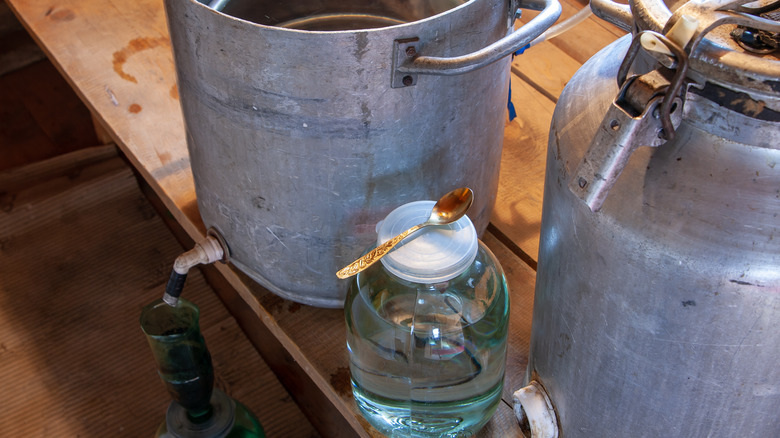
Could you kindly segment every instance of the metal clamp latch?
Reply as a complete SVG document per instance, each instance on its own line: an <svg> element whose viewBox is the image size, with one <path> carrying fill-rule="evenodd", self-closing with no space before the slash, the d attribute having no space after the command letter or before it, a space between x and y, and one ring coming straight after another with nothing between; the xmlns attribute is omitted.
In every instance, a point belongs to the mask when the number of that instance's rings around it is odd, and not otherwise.
<svg viewBox="0 0 780 438"><path fill-rule="evenodd" d="M618 73L619 92L606 114L584 157L569 184L570 190L587 204L594 213L600 209L613 185L627 164L632 152L640 146L657 147L672 139L682 119L683 99L681 95L688 62L687 54L678 45L661 34L645 31L635 36ZM650 34L664 44L674 56L669 64L670 68L662 67L640 76L626 77L641 47L640 41L643 34Z"/></svg>

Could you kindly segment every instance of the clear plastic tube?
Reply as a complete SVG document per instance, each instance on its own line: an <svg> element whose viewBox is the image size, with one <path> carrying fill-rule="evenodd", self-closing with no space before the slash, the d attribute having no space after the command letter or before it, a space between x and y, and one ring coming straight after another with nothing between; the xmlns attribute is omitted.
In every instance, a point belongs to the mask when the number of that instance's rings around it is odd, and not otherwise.
<svg viewBox="0 0 780 438"><path fill-rule="evenodd" d="M577 25L592 15L592 11L589 5L584 7L575 14L558 24L551 27L530 43L530 48L540 43L556 37Z"/></svg>

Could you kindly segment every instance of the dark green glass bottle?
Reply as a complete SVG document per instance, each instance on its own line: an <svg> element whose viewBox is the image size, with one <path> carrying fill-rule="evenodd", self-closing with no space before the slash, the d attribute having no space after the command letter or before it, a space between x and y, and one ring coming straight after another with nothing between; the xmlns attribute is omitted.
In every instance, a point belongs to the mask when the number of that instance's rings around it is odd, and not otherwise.
<svg viewBox="0 0 780 438"><path fill-rule="evenodd" d="M264 438L265 434L257 418L244 406L214 387L214 372L210 355L198 325L199 308L189 301L179 298L174 307L160 299L146 306L142 311L140 322L156 361L159 374L173 400L168 408L165 420L158 429L156 437L169 438Z"/></svg>

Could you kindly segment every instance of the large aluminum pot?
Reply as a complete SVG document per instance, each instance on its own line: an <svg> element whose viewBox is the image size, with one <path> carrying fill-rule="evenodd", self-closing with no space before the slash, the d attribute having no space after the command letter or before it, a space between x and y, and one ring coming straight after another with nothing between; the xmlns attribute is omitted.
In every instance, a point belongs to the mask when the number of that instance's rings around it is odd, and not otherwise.
<svg viewBox="0 0 780 438"><path fill-rule="evenodd" d="M286 2L255 0L215 0L210 7L196 0L165 0L199 209L205 224L216 229L228 243L232 263L281 297L316 306L342 307L348 282L336 279L335 272L359 256L373 242L375 224L396 206L419 199L435 199L458 186L469 186L477 193L470 217L481 232L487 225L496 196L509 78L509 56L551 25L561 12L556 0L461 0L373 1L329 0ZM542 11L532 22L511 33L518 6Z"/></svg>
<svg viewBox="0 0 780 438"><path fill-rule="evenodd" d="M759 55L746 50L729 35L741 24L770 33L780 32L779 23L751 16L734 1L701 1L667 7L658 0L635 0L630 11L614 4L614 22L635 26L634 34L611 44L586 63L569 82L557 104L550 132L527 389L518 392L518 401L537 400L543 407L526 416L521 403L518 410L522 421L547 420L549 437L778 437L780 431L780 211L780 52ZM691 39L674 40L672 29L679 20L688 20Z"/></svg>

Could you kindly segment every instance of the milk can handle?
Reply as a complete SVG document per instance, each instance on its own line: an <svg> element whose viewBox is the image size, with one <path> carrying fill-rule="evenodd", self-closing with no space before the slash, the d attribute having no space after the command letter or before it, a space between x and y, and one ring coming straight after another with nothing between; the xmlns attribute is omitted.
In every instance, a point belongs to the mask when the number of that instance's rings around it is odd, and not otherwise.
<svg viewBox="0 0 780 438"><path fill-rule="evenodd" d="M611 0L590 0L590 7L594 14L598 17L624 30L628 31L632 30L634 19L629 5L617 3Z"/></svg>
<svg viewBox="0 0 780 438"><path fill-rule="evenodd" d="M518 6L523 8L541 11L538 15L520 28L509 35L484 48L469 54L448 58L418 55L413 44L417 39L400 40L396 41L396 53L394 61L394 77L398 76L399 81L394 80L394 86L414 85L407 81L402 84L398 83L406 76L419 74L436 75L457 75L467 73L488 65L513 53L528 44L553 24L559 17L561 13L561 7L557 0L520 0Z"/></svg>

